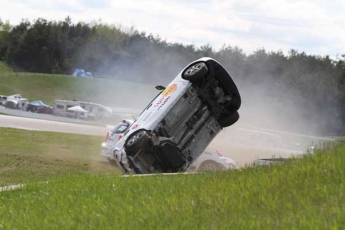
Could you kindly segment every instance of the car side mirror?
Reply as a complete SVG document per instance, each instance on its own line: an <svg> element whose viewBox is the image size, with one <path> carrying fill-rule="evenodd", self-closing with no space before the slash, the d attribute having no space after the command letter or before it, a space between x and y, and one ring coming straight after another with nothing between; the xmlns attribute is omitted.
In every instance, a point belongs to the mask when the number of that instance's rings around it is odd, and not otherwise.
<svg viewBox="0 0 345 230"><path fill-rule="evenodd" d="M156 88L154 89L160 90L164 90L166 88L163 86L159 85L154 87Z"/></svg>

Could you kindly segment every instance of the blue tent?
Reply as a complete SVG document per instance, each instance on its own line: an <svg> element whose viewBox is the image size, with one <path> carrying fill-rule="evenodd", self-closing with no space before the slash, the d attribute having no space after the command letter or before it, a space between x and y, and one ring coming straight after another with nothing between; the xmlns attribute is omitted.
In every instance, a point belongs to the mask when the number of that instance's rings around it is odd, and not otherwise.
<svg viewBox="0 0 345 230"><path fill-rule="evenodd" d="M86 72L82 69L75 69L75 70L72 75L76 77L93 77L91 73L90 72Z"/></svg>

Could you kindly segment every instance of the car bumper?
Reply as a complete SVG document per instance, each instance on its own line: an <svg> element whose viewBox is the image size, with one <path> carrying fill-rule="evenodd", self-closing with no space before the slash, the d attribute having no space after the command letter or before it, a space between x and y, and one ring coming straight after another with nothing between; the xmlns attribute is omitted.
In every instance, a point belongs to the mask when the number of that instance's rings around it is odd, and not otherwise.
<svg viewBox="0 0 345 230"><path fill-rule="evenodd" d="M219 157L222 162L218 162L220 163L226 167L226 169L238 169L240 168L237 163L233 160L229 158L225 157Z"/></svg>
<svg viewBox="0 0 345 230"><path fill-rule="evenodd" d="M108 144L102 143L101 148L101 156L102 156L108 159L114 159L112 151L107 145Z"/></svg>

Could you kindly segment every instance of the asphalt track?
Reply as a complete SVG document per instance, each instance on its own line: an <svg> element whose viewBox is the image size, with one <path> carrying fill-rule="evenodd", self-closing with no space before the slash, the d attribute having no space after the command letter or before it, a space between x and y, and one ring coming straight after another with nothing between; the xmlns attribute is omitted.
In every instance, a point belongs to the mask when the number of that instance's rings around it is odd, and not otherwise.
<svg viewBox="0 0 345 230"><path fill-rule="evenodd" d="M82 124L68 123L64 122L52 121L37 119L21 117L2 115L0 115L0 127L7 127L21 129L41 131L47 131L65 133L83 134L85 135L106 136L107 131L109 131L109 127L105 127Z"/></svg>

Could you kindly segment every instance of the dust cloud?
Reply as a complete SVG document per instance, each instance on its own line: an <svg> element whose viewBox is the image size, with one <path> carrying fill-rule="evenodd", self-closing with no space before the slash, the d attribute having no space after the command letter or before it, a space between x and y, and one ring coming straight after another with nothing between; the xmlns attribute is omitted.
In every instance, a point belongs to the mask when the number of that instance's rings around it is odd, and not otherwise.
<svg viewBox="0 0 345 230"><path fill-rule="evenodd" d="M321 146L325 142L333 140L324 136L328 131L328 122L334 120L331 113L320 113L320 108L316 108L312 106L308 106L308 101L295 90L282 83L278 84L272 84L277 81L273 79L268 79L254 82L242 80L233 76L238 87L242 98L242 105L239 110L240 118L238 122L232 126L224 129L215 139L211 144L211 147L215 148L223 154L234 159L241 166L252 163L256 159L276 157L287 157L296 156L313 151L313 147Z"/></svg>
<svg viewBox="0 0 345 230"><path fill-rule="evenodd" d="M311 146L318 142L317 136L322 136L326 134L328 121L332 119L332 114L320 113L320 109L308 105L308 101L294 89L290 88L282 82L266 77L262 80L253 81L244 79L239 76L232 76L238 87L242 98L242 105L239 110L240 120L234 125L223 130L215 139L210 146L217 149L223 154L233 159L242 165L252 162L256 158L279 156L286 157L291 156L291 149L295 152L301 151L305 152ZM164 53L149 46L141 52L139 56L135 57L124 56L118 59L107 72L101 74L113 79L98 79L94 82L92 92L99 102L101 100L116 113L122 113L133 114L136 118L140 111L157 95L158 91L154 89L155 85L166 85L179 73L182 68L195 59L176 53ZM256 142L244 142L241 151L233 147L244 139L257 139ZM139 44L135 44L132 48L136 49ZM160 60L159 64L153 60ZM227 69L231 75L232 70Z"/></svg>

